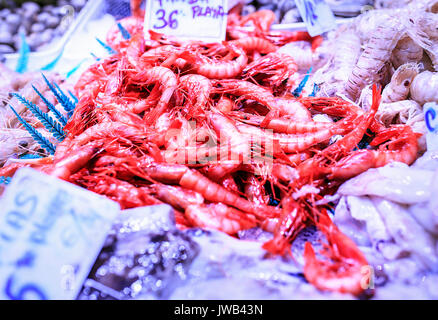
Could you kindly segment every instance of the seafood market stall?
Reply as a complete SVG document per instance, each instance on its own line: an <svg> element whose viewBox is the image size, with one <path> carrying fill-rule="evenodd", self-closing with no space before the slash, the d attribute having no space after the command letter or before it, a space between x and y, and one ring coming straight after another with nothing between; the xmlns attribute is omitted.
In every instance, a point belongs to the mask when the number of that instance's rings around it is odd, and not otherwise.
<svg viewBox="0 0 438 320"><path fill-rule="evenodd" d="M438 1L261 0L159 1L124 0L16 1L0 1L0 289L0 299L99 300L347 300L438 299L438 102Z"/></svg>

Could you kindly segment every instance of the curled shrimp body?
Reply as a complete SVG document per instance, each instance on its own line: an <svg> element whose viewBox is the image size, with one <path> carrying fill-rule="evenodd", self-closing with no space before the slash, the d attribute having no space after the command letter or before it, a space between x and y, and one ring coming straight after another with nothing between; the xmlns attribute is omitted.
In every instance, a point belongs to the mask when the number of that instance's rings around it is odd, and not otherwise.
<svg viewBox="0 0 438 320"><path fill-rule="evenodd" d="M190 74L184 76L180 78L179 84L179 88L186 94L187 100L190 106L188 108L188 115L200 115L204 114L209 98L210 94L212 90L212 86L211 81L207 78L201 75Z"/></svg>
<svg viewBox="0 0 438 320"><path fill-rule="evenodd" d="M168 204L177 209L185 210L188 206L193 205L199 205L204 203L204 199L200 194L190 190L187 190L177 186L172 186L161 184L156 184L151 187L152 192L156 198Z"/></svg>
<svg viewBox="0 0 438 320"><path fill-rule="evenodd" d="M311 113L300 101L293 97L286 96L284 97L280 97L276 98L276 105L275 109L278 113L278 115L285 116L290 116L297 121L302 121L304 122L308 121L312 121Z"/></svg>
<svg viewBox="0 0 438 320"><path fill-rule="evenodd" d="M85 176L78 176L73 179L78 183L87 187L91 191L105 196L119 203L122 209L134 208L137 207L161 204L162 203L150 195L152 194L147 187L136 187L128 182L104 175L98 176L89 175Z"/></svg>
<svg viewBox="0 0 438 320"><path fill-rule="evenodd" d="M258 82L264 83L269 87L274 88L274 91L287 92L291 90L296 85L296 74L298 70L298 67L295 61L290 55L277 52L274 52L255 60L244 69L242 73L244 80L253 79Z"/></svg>
<svg viewBox="0 0 438 320"><path fill-rule="evenodd" d="M50 174L54 176L64 180L69 180L70 176L86 166L86 165L96 154L99 150L98 146L90 144L80 148L80 149L55 162L54 166Z"/></svg>
<svg viewBox="0 0 438 320"><path fill-rule="evenodd" d="M277 213L274 207L270 207L257 205L249 201L213 182L198 172L191 170L187 170L182 177L180 181L180 185L185 188L198 192L207 200L213 202L220 202L238 209L245 212L253 214L258 217L275 216Z"/></svg>
<svg viewBox="0 0 438 320"><path fill-rule="evenodd" d="M218 102L214 107L218 111L223 113L226 114L230 112L234 109L234 102L230 99L224 96L222 96Z"/></svg>
<svg viewBox="0 0 438 320"><path fill-rule="evenodd" d="M367 260L353 241L342 233L331 220L328 215L325 213L319 215L316 225L326 237L328 244L321 253L328 260L323 260L317 259L315 252L310 242L306 242L305 246L304 255L305 262L304 269L305 278L316 287L321 290L337 291L343 293L350 293L356 295L360 295L366 287L367 283L364 283L364 275L361 268L368 266Z"/></svg>
<svg viewBox="0 0 438 320"><path fill-rule="evenodd" d="M246 37L239 39L230 41L229 43L237 46L242 48L248 53L257 52L262 54L266 54L277 51L277 47L269 41L265 39L257 37Z"/></svg>
<svg viewBox="0 0 438 320"><path fill-rule="evenodd" d="M178 83L176 76L173 71L169 69L164 67L158 66L138 73L130 78L131 82L138 85L145 85L154 83L159 86L161 93L162 91L161 97L154 109L145 115L147 125L148 124L154 124L158 118L166 109L173 94L177 87ZM135 113L140 113L145 110L143 108L131 110Z"/></svg>
<svg viewBox="0 0 438 320"><path fill-rule="evenodd" d="M260 87L254 84L247 81L232 79L234 80L213 80L212 83L214 87L213 92L216 93L225 93L234 95L238 96L242 99L249 99L254 100L260 103L270 110L275 109L276 105L276 99L269 90Z"/></svg>
<svg viewBox="0 0 438 320"><path fill-rule="evenodd" d="M263 137L270 138L275 150L276 144L286 153L302 152L314 145L328 141L334 135L344 134L352 129L352 123L355 123L350 119L346 119L330 127L314 132L310 132L296 135L292 135L280 133L275 133L271 134L265 130L243 124L238 124L237 128L243 133L255 137Z"/></svg>
<svg viewBox="0 0 438 320"><path fill-rule="evenodd" d="M250 146L249 142L246 138L238 129L232 120L220 114L216 113L211 113L208 117L209 121L216 132L217 135L220 140L221 147L227 146L226 150L225 148L226 156L231 152L232 154L232 159L239 163L243 161L250 156L250 152L249 148ZM224 160L230 160L229 158Z"/></svg>
<svg viewBox="0 0 438 320"><path fill-rule="evenodd" d="M313 133L328 128L333 125L331 123L315 122L307 122L309 121L301 122L297 121L294 119L288 119L283 117L281 118L273 118L269 119L263 127L267 129L271 129L275 132L279 133L294 134L298 134ZM230 115L244 123L249 124L256 126L260 126L265 119L265 117L237 112L231 112Z"/></svg>
<svg viewBox="0 0 438 320"><path fill-rule="evenodd" d="M409 126L402 125L390 128L381 132L374 140L372 144L376 144L380 141L386 141L390 139L390 141L380 146L378 150L360 150L344 158L331 168L331 177L335 179L347 179L357 175L371 168L382 167L392 162L402 162L410 165L417 159L418 147L417 134L415 134Z"/></svg>
<svg viewBox="0 0 438 320"><path fill-rule="evenodd" d="M216 229L231 235L235 235L238 231L252 228L257 225L256 220L253 216L249 216L238 210L220 203L210 203L212 204L200 205L189 205L185 211L185 215L191 223L200 227Z"/></svg>
<svg viewBox="0 0 438 320"><path fill-rule="evenodd" d="M276 19L275 13L270 10L259 10L246 16L242 18L240 22L240 26L244 26L251 21L254 26L255 26L256 30L263 33L264 32L268 32Z"/></svg>
<svg viewBox="0 0 438 320"><path fill-rule="evenodd" d="M269 195L267 195L265 188L263 184L255 175L251 174L246 181L245 187L244 190L246 197L247 195L248 200L256 204L268 205L269 203Z"/></svg>
<svg viewBox="0 0 438 320"><path fill-rule="evenodd" d="M228 45L230 52L236 59L229 61L218 61L205 56L197 52L186 50L178 56L191 64L194 71L210 79L226 79L233 78L239 74L240 74L247 64L248 58L243 49L233 45Z"/></svg>

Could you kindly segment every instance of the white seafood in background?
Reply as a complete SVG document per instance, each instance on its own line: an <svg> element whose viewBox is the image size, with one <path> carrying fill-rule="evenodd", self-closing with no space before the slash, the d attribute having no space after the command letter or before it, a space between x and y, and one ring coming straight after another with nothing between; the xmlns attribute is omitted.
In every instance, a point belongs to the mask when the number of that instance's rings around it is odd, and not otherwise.
<svg viewBox="0 0 438 320"><path fill-rule="evenodd" d="M411 85L415 77L418 75L419 69L418 65L415 63L408 63L402 65L397 69L393 75L389 84L385 88L382 93L382 103L390 103L400 101L407 99L409 94Z"/></svg>
<svg viewBox="0 0 438 320"><path fill-rule="evenodd" d="M411 282L414 274L434 275L429 272L438 272L438 200L436 196L438 189L438 152L432 152L428 151L410 167L399 163L393 163L382 168L370 170L346 182L339 189L337 194L341 197L336 208L335 221L342 231L350 234L359 246L366 248L364 251L374 267L382 267L387 276L392 280Z"/></svg>
<svg viewBox="0 0 438 320"><path fill-rule="evenodd" d="M422 105L428 102L438 102L438 72L424 71L414 78L413 82L410 89L411 98Z"/></svg>

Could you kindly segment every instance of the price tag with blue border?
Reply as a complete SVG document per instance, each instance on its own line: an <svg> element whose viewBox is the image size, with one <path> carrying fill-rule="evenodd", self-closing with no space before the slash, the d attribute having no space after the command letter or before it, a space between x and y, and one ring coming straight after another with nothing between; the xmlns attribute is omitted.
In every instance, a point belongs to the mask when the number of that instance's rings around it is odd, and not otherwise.
<svg viewBox="0 0 438 320"><path fill-rule="evenodd" d="M427 147L429 151L434 151L438 150L438 104L434 102L426 103L423 108L424 113L425 117L425 121L427 130L426 138L427 142Z"/></svg>
<svg viewBox="0 0 438 320"><path fill-rule="evenodd" d="M228 4L228 0L146 0L144 31L147 36L149 30L151 30L168 35L175 36L181 39L188 40L199 40L207 42L220 42L225 40L227 20Z"/></svg>
<svg viewBox="0 0 438 320"><path fill-rule="evenodd" d="M0 300L70 300L76 298L102 247L114 220L121 210L117 203L79 187L29 168L21 168L15 175L0 200Z"/></svg>
<svg viewBox="0 0 438 320"><path fill-rule="evenodd" d="M312 37L320 35L324 33L332 30L336 28L336 20L334 15L331 9L327 3L323 0L295 0L296 5L305 24L308 32Z"/></svg>

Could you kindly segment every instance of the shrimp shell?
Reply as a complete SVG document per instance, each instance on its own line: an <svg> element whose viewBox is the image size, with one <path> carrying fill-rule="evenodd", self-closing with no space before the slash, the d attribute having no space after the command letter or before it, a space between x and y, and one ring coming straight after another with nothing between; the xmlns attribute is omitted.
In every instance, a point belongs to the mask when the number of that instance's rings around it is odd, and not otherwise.
<svg viewBox="0 0 438 320"><path fill-rule="evenodd" d="M411 95L412 99L422 105L428 102L438 102L438 73L436 72L424 71L416 76L413 81L410 90Z"/></svg>
<svg viewBox="0 0 438 320"><path fill-rule="evenodd" d="M392 65L393 63L394 68L398 68L402 65L408 63L416 63L420 62L423 56L424 51L422 47L415 42L411 37L408 36L401 39L398 43L393 52L391 59Z"/></svg>
<svg viewBox="0 0 438 320"><path fill-rule="evenodd" d="M406 27L398 20L390 17L376 27L376 28L367 44L365 45L365 49L359 58L357 63L348 79L348 81L345 86L345 90L349 98L356 101L362 89L368 84L374 83L379 77L379 72L385 65L391 57L392 52L396 46L398 42L406 32Z"/></svg>
<svg viewBox="0 0 438 320"><path fill-rule="evenodd" d="M392 77L391 82L387 85L383 91L382 96L382 103L388 103L405 100L408 96L413 79L417 76L419 72L419 68L417 64L413 63L409 63L403 65L398 68Z"/></svg>
<svg viewBox="0 0 438 320"><path fill-rule="evenodd" d="M404 100L391 103L382 103L379 108L378 112L376 114L376 119L380 121L387 126L392 124L397 123L405 124L409 122L412 122L411 118L412 118L411 114L422 114L422 109L420 105L416 102L412 100Z"/></svg>

